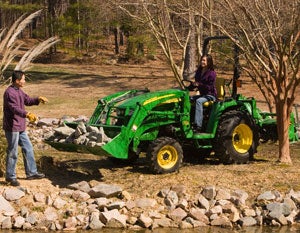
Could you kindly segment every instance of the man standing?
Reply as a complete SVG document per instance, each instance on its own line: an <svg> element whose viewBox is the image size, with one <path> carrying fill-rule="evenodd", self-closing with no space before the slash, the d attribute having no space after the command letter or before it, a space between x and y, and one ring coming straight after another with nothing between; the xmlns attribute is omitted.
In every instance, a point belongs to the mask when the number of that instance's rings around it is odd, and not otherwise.
<svg viewBox="0 0 300 233"><path fill-rule="evenodd" d="M25 106L37 105L40 103L48 102L47 98L44 97L32 98L25 94L21 88L25 85L25 74L21 71L14 71L12 75L12 85L9 86L4 93L3 100L3 127L7 141L6 173L6 182L10 183L13 186L19 186L20 184L17 179L16 174L16 167L18 155L18 145L21 147L24 161L25 172L27 179L40 179L45 177L44 173L39 173L37 169L32 145L26 131L26 117L31 122L35 122L37 119L36 115L25 110Z"/></svg>

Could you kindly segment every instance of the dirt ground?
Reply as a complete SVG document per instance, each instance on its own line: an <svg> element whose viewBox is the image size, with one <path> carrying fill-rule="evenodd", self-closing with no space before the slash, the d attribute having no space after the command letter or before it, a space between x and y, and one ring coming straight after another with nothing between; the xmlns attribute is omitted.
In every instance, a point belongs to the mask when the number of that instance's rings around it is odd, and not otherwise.
<svg viewBox="0 0 300 233"><path fill-rule="evenodd" d="M209 158L202 162L200 158L191 157L186 153L183 167L176 173L161 175L154 175L150 173L143 157L138 160L133 166L115 165L108 158L87 154L61 152L49 147L43 149L35 148L36 156L40 170L46 174L47 178L35 181L26 181L25 177L21 155L18 164L18 178L23 186L32 191L49 192L54 192L59 189L75 182L96 180L119 185L134 197L155 197L162 188L170 187L176 185L184 185L191 197L201 191L201 187L208 185L214 185L232 190L241 189L248 191L251 200L264 191L275 189L283 193L292 189L300 191L299 177L300 173L300 143L291 144L292 165L283 165L276 162L278 155L278 144L266 144L259 146L259 150L255 157L255 161L244 165L223 165L213 158ZM115 64L88 65L78 64L35 64L30 71L29 79L24 90L31 96L46 96L49 100L49 104L29 107L26 110L36 113L39 117L49 117L60 118L65 115L74 116L84 115L90 117L95 107L98 99L114 92L131 88L138 89L148 88L152 90L164 89L177 86L168 67L159 59L143 65ZM240 92L248 96L253 96L259 101L258 106L266 110L266 106L258 91L250 81L246 80L245 85L241 88ZM6 87L1 85L0 90L1 97ZM1 184L4 184L4 179L0 178ZM300 104L299 95L296 102Z"/></svg>

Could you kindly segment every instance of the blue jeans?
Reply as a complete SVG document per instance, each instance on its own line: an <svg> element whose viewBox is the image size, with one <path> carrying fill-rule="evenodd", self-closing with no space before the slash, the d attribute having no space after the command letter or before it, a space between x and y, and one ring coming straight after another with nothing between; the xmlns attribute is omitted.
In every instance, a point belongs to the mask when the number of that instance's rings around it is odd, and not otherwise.
<svg viewBox="0 0 300 233"><path fill-rule="evenodd" d="M203 117L203 103L210 101L214 101L217 99L214 96L210 95L206 95L204 96L200 96L200 97L196 99L196 103L195 116L195 123L197 126L198 127L202 127Z"/></svg>
<svg viewBox="0 0 300 233"><path fill-rule="evenodd" d="M8 145L7 149L6 166L6 179L16 179L16 167L18 156L18 145L21 147L23 156L25 171L26 177L28 177L37 174L37 169L35 160L34 156L33 147L27 134L25 131L21 132L13 132L5 131L5 135L7 140Z"/></svg>

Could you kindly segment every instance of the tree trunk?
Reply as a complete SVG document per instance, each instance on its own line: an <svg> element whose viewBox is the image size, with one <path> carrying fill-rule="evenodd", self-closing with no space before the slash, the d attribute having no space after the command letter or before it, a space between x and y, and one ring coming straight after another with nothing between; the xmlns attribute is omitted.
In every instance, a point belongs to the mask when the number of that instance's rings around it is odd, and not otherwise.
<svg viewBox="0 0 300 233"><path fill-rule="evenodd" d="M289 130L290 114L288 111L288 102L287 104L285 100L280 100L276 103L277 109L276 108L277 118L277 126L279 145L279 162L292 164L290 163L292 163L290 155L289 136Z"/></svg>
<svg viewBox="0 0 300 233"><path fill-rule="evenodd" d="M118 37L120 34L119 30L120 31L118 26L116 26L116 28L114 30L114 38L115 50L115 54L119 54L120 50L119 49L119 42Z"/></svg>

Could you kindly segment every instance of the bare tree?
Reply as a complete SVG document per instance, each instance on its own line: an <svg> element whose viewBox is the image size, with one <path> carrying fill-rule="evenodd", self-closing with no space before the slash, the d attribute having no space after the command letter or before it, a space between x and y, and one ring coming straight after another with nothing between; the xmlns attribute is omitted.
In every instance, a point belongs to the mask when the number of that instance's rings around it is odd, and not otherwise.
<svg viewBox="0 0 300 233"><path fill-rule="evenodd" d="M155 37L168 61L178 83L182 86L181 80L188 78L192 75L196 68L197 63L196 59L202 51L199 48L200 41L196 41L202 38L197 34L201 33L199 26L202 22L199 18L199 9L203 6L202 1L187 0L181 1L174 0L172 1L163 0L141 1L136 0L129 3L118 3L120 8L135 19L147 26L147 27ZM180 57L176 57L175 51L180 51Z"/></svg>
<svg viewBox="0 0 300 233"><path fill-rule="evenodd" d="M243 67L260 89L269 104L271 111L275 105L279 145L279 162L291 163L289 143L289 122L295 98L295 92L300 83L299 67L300 61L300 4L299 0L237 0L233 1L227 0L220 0L215 2L218 14L214 20L214 25L217 26L222 33L228 36L236 43L243 54L247 65ZM221 21L218 19L221 11L223 17ZM207 20L211 20L204 15Z"/></svg>

